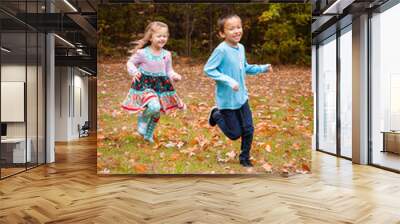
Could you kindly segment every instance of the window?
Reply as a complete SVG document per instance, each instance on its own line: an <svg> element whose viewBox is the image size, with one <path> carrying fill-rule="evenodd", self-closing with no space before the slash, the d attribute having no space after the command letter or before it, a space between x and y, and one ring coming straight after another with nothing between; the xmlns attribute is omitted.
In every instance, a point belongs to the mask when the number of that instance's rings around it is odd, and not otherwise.
<svg viewBox="0 0 400 224"><path fill-rule="evenodd" d="M371 74L371 97L370 101L371 107L371 118L372 162L373 164L397 170L400 170L400 133L395 132L400 130L400 66L398 54L400 51L400 34L396 28L400 19L400 4L399 4L379 14L374 14L371 20Z"/></svg>
<svg viewBox="0 0 400 224"><path fill-rule="evenodd" d="M352 156L352 96L352 36L351 25L341 31L340 42L340 123L340 135L341 133L340 142L341 142L340 151L341 156L351 158Z"/></svg>
<svg viewBox="0 0 400 224"><path fill-rule="evenodd" d="M319 45L318 52L318 92L318 116L317 114L318 122L318 149L324 151L332 153L336 153L336 36L334 35Z"/></svg>

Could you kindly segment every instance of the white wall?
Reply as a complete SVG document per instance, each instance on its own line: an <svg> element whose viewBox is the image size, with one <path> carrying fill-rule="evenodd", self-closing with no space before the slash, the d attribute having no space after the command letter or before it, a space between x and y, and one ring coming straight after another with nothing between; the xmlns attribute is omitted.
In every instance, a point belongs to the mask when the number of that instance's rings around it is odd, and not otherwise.
<svg viewBox="0 0 400 224"><path fill-rule="evenodd" d="M55 103L56 134L54 139L57 141L70 141L79 138L78 128L78 124L83 125L88 119L88 78L84 76L79 70L69 67L56 67L56 80Z"/></svg>
<svg viewBox="0 0 400 224"><path fill-rule="evenodd" d="M68 119L69 115L68 111L69 105L68 101L69 101L68 91L70 80L68 73L69 69L66 67L56 67L55 70L55 141L68 141Z"/></svg>

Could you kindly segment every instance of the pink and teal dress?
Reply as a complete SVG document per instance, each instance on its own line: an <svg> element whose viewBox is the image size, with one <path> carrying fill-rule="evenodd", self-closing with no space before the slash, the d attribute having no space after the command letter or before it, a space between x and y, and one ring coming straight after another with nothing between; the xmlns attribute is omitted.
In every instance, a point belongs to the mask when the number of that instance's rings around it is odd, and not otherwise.
<svg viewBox="0 0 400 224"><path fill-rule="evenodd" d="M177 94L171 82L170 76L175 72L172 67L172 60L171 53L164 49L162 49L160 55L154 55L151 51L149 47L147 47L138 50L135 54L131 56L127 63L128 72L132 75L139 71L142 74L139 81L136 82L132 79L131 87L125 99L122 104L122 107L126 110L133 112L137 112L145 110L148 103L153 99L158 99L160 104L160 112L167 112L173 109L180 109L184 108L184 104Z"/></svg>

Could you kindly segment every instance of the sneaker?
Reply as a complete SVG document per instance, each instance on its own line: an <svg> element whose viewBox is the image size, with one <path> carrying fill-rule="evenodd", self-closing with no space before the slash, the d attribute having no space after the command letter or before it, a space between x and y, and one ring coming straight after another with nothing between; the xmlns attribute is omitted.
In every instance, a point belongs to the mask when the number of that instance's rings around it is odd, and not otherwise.
<svg viewBox="0 0 400 224"><path fill-rule="evenodd" d="M253 165L250 160L246 159L248 160L240 160L240 164L244 167L253 167Z"/></svg>
<svg viewBox="0 0 400 224"><path fill-rule="evenodd" d="M152 138L148 138L144 137L144 140L150 142L148 143L153 144L154 143L154 139L151 137Z"/></svg>
<svg viewBox="0 0 400 224"><path fill-rule="evenodd" d="M210 126L215 126L216 124L216 123L212 117L212 115L219 109L215 106L213 107L212 107L209 114L208 121Z"/></svg>

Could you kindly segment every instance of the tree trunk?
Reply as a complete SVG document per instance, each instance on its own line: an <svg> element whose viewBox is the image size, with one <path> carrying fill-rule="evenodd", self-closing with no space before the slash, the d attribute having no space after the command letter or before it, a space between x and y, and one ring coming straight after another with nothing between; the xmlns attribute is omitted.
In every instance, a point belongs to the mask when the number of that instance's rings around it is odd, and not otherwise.
<svg viewBox="0 0 400 224"><path fill-rule="evenodd" d="M190 25L191 25L190 20L191 6L188 4L186 4L185 25L185 38L186 52L186 56L190 56L189 53L189 47Z"/></svg>
<svg viewBox="0 0 400 224"><path fill-rule="evenodd" d="M214 14L213 11L213 7L211 4L208 11L209 11L209 19L210 17L209 22L209 51L212 52L213 48L213 25L214 23L213 18Z"/></svg>
<svg viewBox="0 0 400 224"><path fill-rule="evenodd" d="M191 39L194 30L196 19L194 18L191 23L191 25L189 35L189 45L188 50L189 48L189 52L188 56L191 57L192 55L191 56L192 42L192 37Z"/></svg>

